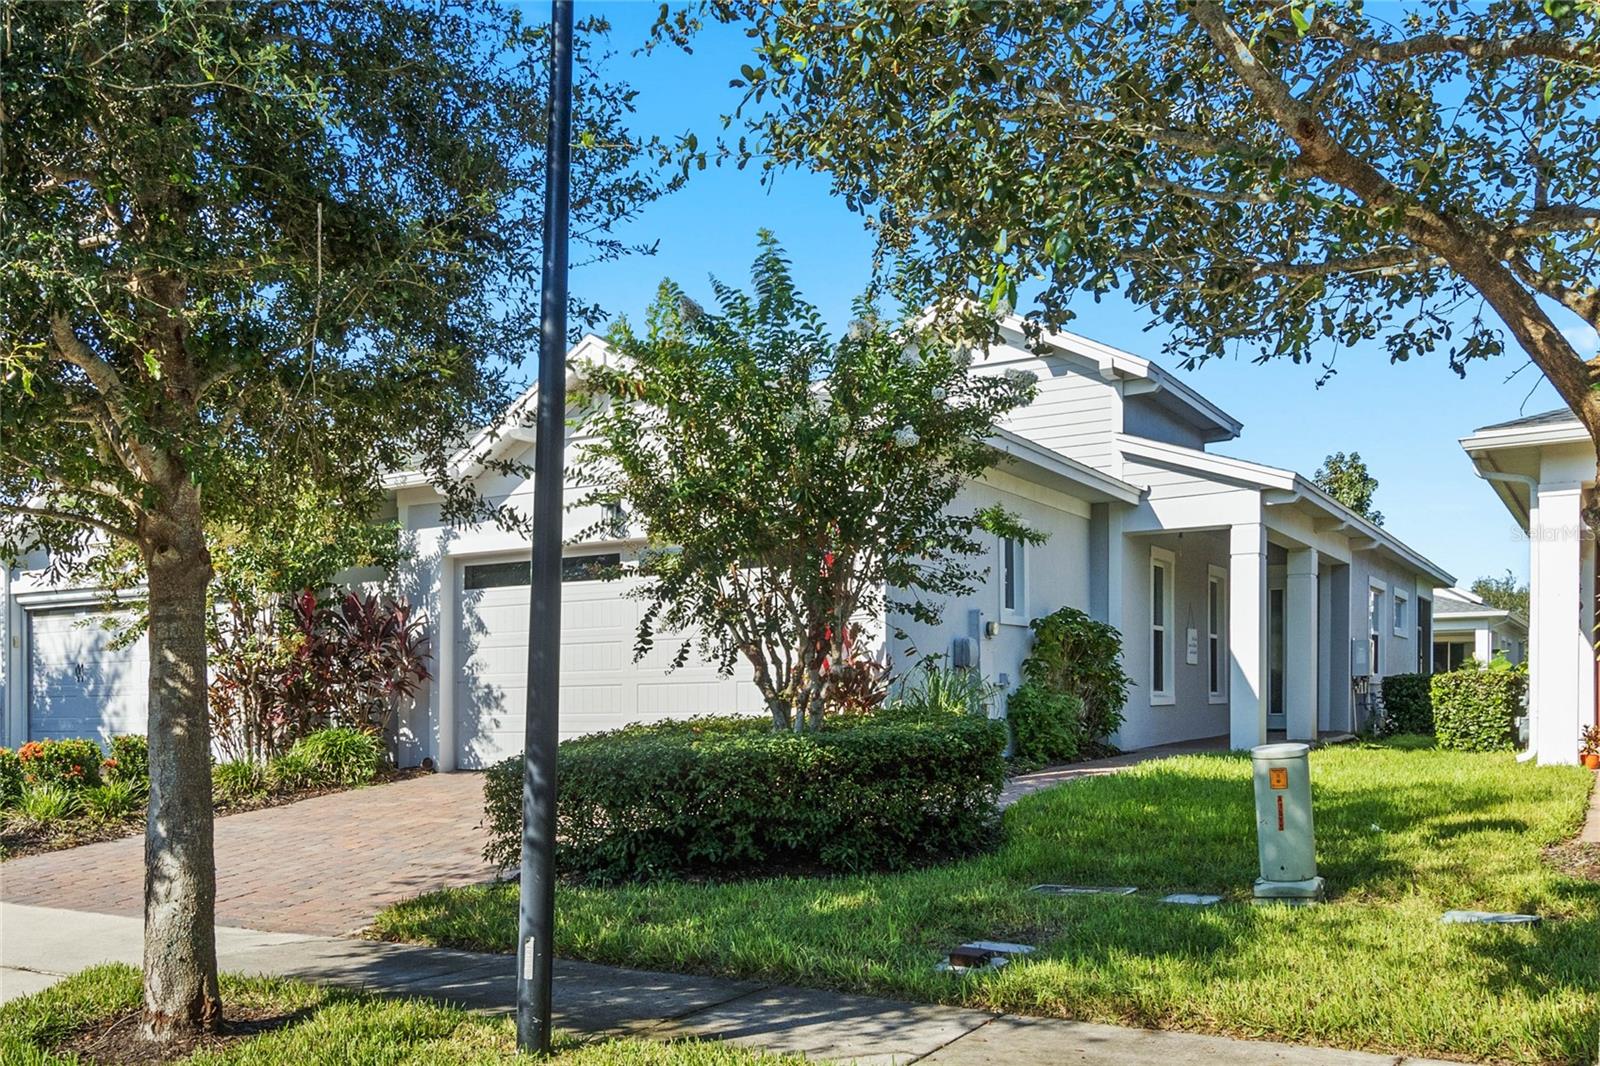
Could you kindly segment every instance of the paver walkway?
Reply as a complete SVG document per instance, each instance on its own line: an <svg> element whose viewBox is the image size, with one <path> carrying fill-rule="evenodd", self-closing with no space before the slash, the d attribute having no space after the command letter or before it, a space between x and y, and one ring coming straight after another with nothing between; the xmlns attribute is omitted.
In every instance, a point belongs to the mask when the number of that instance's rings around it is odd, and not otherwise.
<svg viewBox="0 0 1600 1066"><path fill-rule="evenodd" d="M432 889L487 881L495 872L481 859L482 775L472 773L427 775L313 798L281 806L216 819L217 923L256 930L337 935L363 929L382 908ZM0 900L114 915L142 915L143 834L127 838L0 863Z"/></svg>
<svg viewBox="0 0 1600 1066"><path fill-rule="evenodd" d="M1054 1066L1089 1063L1099 1066L1171 1066L1176 1063L1222 1063L1243 1066L1448 1066L1429 1060L1050 1019L1029 1018L745 981L649 972L557 960L553 993L556 1026L583 1034L714 1038L817 1058L871 1064ZM436 998L495 1013L507 1013L515 997L512 957L345 939L218 929L219 964L226 973L283 975L391 994ZM138 962L140 929L137 919L86 915L0 903L0 995L22 994L85 966L104 961Z"/></svg>

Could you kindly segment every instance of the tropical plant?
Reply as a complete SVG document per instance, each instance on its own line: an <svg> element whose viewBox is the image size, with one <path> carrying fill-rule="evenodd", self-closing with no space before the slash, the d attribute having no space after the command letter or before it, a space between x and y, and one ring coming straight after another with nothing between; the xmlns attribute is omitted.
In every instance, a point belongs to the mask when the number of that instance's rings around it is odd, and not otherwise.
<svg viewBox="0 0 1600 1066"><path fill-rule="evenodd" d="M217 763L212 770L212 784L213 802L218 807L238 805L264 796L268 790L267 766L250 758L235 758Z"/></svg>
<svg viewBox="0 0 1600 1066"><path fill-rule="evenodd" d="M1376 339L1396 361L1440 352L1458 372L1511 346L1535 364L1598 441L1600 400L1588 355L1573 338L1600 327L1600 5L1593 0L1454 2L1397 7L1349 0L1307 4L1244 0L982 3L714 0L662 13L661 30L674 37L693 31L698 11L745 24L754 51L738 75L747 129L721 147L738 162L823 171L842 200L869 216L889 278L914 307L942 301L990 314L1037 292L1037 321L1054 326L1070 320L1072 297L1123 291L1168 330L1168 351L1187 364L1238 351L1332 366L1340 348ZM685 139L684 166L702 165L718 148Z"/></svg>
<svg viewBox="0 0 1600 1066"><path fill-rule="evenodd" d="M24 785L24 780L20 762L15 751L0 746L0 808L8 807L17 800Z"/></svg>
<svg viewBox="0 0 1600 1066"><path fill-rule="evenodd" d="M1580 736L1580 755L1591 755L1600 754L1600 725L1589 725L1584 728Z"/></svg>
<svg viewBox="0 0 1600 1066"><path fill-rule="evenodd" d="M105 782L125 781L147 788L149 779L149 758L147 737L137 734L122 734L111 737L110 754L101 762L101 777Z"/></svg>
<svg viewBox="0 0 1600 1066"><path fill-rule="evenodd" d="M998 461L988 441L1000 416L1031 399L1036 384L1027 373L980 375L969 372L970 354L926 328L889 328L865 309L843 338L832 340L815 308L802 299L776 238L764 231L752 273L753 295L714 283L719 310L704 310L670 282L663 283L641 334L623 321L609 335L616 360L584 368L591 444L580 454L578 478L595 487L584 504L627 507L642 517L656 546L638 564L643 612L635 652L645 654L661 632L698 634L679 641L673 661L683 663L694 645L726 671L741 654L747 659L776 729L816 729L832 699L826 664L844 662L851 618L894 606L922 621L936 621L938 601L975 587L980 527L1020 537L1033 535L998 507L975 513L952 505L961 487Z"/></svg>
<svg viewBox="0 0 1600 1066"><path fill-rule="evenodd" d="M78 807L79 795L77 791L55 781L40 781L26 784L22 787L15 809L16 813L24 822L37 829L47 829L70 817Z"/></svg>
<svg viewBox="0 0 1600 1066"><path fill-rule="evenodd" d="M376 777L383 764L384 751L381 739L370 732L346 727L335 727L316 731L298 740L289 752L305 762L313 785L350 787L369 783Z"/></svg>
<svg viewBox="0 0 1600 1066"><path fill-rule="evenodd" d="M116 822L126 820L140 811L146 802L147 790L143 785L132 780L118 778L81 790L78 797L83 811L89 818L104 822Z"/></svg>
<svg viewBox="0 0 1600 1066"><path fill-rule="evenodd" d="M26 742L16 752L24 782L28 784L55 784L72 790L94 786L99 783L103 751L94 741L80 738L61 738Z"/></svg>
<svg viewBox="0 0 1600 1066"><path fill-rule="evenodd" d="M890 714L935 717L961 715L987 716L998 689L997 685L986 680L978 670L949 667L936 656L924 660L902 681L895 699L885 711Z"/></svg>
<svg viewBox="0 0 1600 1066"><path fill-rule="evenodd" d="M1047 690L1069 695L1080 701L1083 743L1101 743L1120 727L1131 681L1121 666L1122 642L1119 630L1074 608L1066 607L1030 623L1034 636L1033 646L1021 669L1025 679L1042 685Z"/></svg>
<svg viewBox="0 0 1600 1066"><path fill-rule="evenodd" d="M285 671L286 697L294 716L301 720L387 735L396 704L410 697L430 678L428 632L422 620L413 616L408 605L378 596L346 592L323 601L308 591L295 600L292 612L296 640Z"/></svg>
<svg viewBox="0 0 1600 1066"><path fill-rule="evenodd" d="M491 0L459 0L449 5L171 1L8 5L0 58L6 77L0 199L5 205L0 424L0 510L18 520L0 528L0 555L39 546L88 566L120 544L148 587L152 801L146 853L144 1035L159 1040L186 1038L221 1022L214 945L210 747L207 700L208 538L215 529L261 521L283 501L282 485L314 483L330 505L363 517L376 513L384 471L416 469L439 482L452 516L481 508L451 462L466 438L505 409L515 363L535 345L543 151L528 130L547 105L548 33ZM631 95L596 71L591 43L604 21L586 20L579 33L572 201L576 239L602 259L625 250L610 230L660 189L636 167L644 147L626 128Z"/></svg>
<svg viewBox="0 0 1600 1066"><path fill-rule="evenodd" d="M1379 485L1357 452L1337 452L1327 456L1312 478L1314 482L1336 500L1357 514L1380 526L1383 524L1383 515L1372 506L1373 497Z"/></svg>

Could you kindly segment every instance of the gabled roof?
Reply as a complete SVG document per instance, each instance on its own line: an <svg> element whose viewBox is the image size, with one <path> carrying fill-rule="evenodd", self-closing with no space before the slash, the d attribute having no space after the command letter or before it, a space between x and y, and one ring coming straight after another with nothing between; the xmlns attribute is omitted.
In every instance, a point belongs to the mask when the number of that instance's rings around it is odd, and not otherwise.
<svg viewBox="0 0 1600 1066"><path fill-rule="evenodd" d="M1204 441L1214 443L1238 437L1243 424L1200 394L1175 375L1146 358L1068 331L1041 330L1039 340L1058 351L1093 364L1101 376L1108 381L1119 379L1143 383L1146 387L1133 395L1144 396L1182 421L1195 426ZM1021 316L1011 315L1000 322L1001 328L1025 337L1027 324Z"/></svg>
<svg viewBox="0 0 1600 1066"><path fill-rule="evenodd" d="M1433 610L1436 619L1471 620L1481 620L1490 622L1509 621L1523 629L1527 629L1527 621L1520 613L1490 605L1477 595L1467 590L1452 587L1436 589Z"/></svg>
<svg viewBox="0 0 1600 1066"><path fill-rule="evenodd" d="M1490 431L1515 428L1552 425L1570 422L1577 423L1577 417L1567 408L1560 408L1550 411L1481 427L1475 432L1482 433Z"/></svg>
<svg viewBox="0 0 1600 1066"><path fill-rule="evenodd" d="M1278 493L1282 502L1304 502L1331 516L1442 586L1453 585L1454 576L1404 543L1383 527L1377 525L1338 501L1309 479L1293 471L1141 437L1119 434L1116 441L1125 453L1190 470L1211 477Z"/></svg>

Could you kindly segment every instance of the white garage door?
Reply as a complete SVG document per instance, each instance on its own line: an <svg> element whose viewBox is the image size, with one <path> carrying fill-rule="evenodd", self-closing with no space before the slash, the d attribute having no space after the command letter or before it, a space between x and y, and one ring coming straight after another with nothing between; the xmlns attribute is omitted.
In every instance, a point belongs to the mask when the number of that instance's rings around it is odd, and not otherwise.
<svg viewBox="0 0 1600 1066"><path fill-rule="evenodd" d="M562 623L560 733L562 740L636 722L714 713L763 712L763 704L743 662L733 678L720 677L713 665L693 658L678 670L666 671L679 642L663 634L647 657L635 664L633 652L642 603L626 595L632 580L594 580L594 567L615 566L617 556L572 556L564 560ZM529 614L528 563L522 559L459 566L455 704L457 760L461 768L480 768L519 753L523 748Z"/></svg>
<svg viewBox="0 0 1600 1066"><path fill-rule="evenodd" d="M149 647L145 635L126 647L114 647L114 633L100 625L106 615L90 607L28 612L29 644L27 706L29 740L87 737L107 743L112 735L146 732Z"/></svg>

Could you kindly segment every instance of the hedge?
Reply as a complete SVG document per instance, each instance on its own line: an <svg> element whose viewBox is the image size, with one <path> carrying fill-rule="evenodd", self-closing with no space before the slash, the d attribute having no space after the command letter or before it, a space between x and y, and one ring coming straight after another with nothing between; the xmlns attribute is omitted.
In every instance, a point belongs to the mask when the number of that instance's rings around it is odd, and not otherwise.
<svg viewBox="0 0 1600 1066"><path fill-rule="evenodd" d="M1026 681L1007 698L1006 719L1012 729L1014 769L1026 769L1073 761L1078 757L1084 739L1083 700L1064 692L1054 691L1035 681Z"/></svg>
<svg viewBox="0 0 1600 1066"><path fill-rule="evenodd" d="M1431 691L1431 675L1417 673L1388 675L1382 679L1383 722L1385 734L1432 734L1435 728Z"/></svg>
<svg viewBox="0 0 1600 1066"><path fill-rule="evenodd" d="M1003 724L975 716L871 716L836 721L814 734L775 733L764 719L715 717L629 728L568 741L559 746L556 863L560 876L602 882L695 874L735 875L789 868L835 871L902 868L925 860L973 852L991 843L998 825L997 796L1005 778ZM486 859L504 868L517 861L521 847L521 760L519 756L489 769L485 783Z"/></svg>
<svg viewBox="0 0 1600 1066"><path fill-rule="evenodd" d="M1436 737L1441 748L1464 751L1486 751L1510 749L1515 743L1515 719L1522 713L1527 685L1527 674L1520 669L1488 670L1465 669L1434 675L1430 684Z"/></svg>

